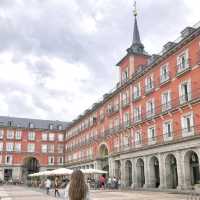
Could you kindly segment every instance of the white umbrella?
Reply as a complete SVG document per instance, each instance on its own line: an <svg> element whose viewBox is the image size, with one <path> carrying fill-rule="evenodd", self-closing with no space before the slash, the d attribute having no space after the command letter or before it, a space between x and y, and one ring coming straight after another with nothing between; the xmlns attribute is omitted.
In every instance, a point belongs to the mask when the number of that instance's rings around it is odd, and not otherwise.
<svg viewBox="0 0 200 200"><path fill-rule="evenodd" d="M41 172L34 173L29 175L30 177L43 176L45 171L41 171Z"/></svg>
<svg viewBox="0 0 200 200"><path fill-rule="evenodd" d="M92 169L81 169L81 171L85 174L106 174L109 172L102 170L96 169L90 168Z"/></svg>
<svg viewBox="0 0 200 200"><path fill-rule="evenodd" d="M49 175L51 176L52 174L52 176L57 175L71 175L73 171L73 170L65 168L60 168L56 169L52 171L51 170Z"/></svg>

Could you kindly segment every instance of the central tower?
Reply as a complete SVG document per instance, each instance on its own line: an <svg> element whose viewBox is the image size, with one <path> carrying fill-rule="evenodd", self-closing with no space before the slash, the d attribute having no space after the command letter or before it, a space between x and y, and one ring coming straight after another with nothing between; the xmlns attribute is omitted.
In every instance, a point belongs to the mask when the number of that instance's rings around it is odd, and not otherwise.
<svg viewBox="0 0 200 200"><path fill-rule="evenodd" d="M148 58L150 57L146 52L145 53L144 46L141 41L140 36L137 20L137 16L136 1L134 4L134 8L133 12L134 16L134 22L133 35L132 42L131 46L127 49L127 53L126 56L121 59L117 65L118 66L120 67L120 81L122 84L131 78L132 74L138 70L140 70L143 68L140 68L148 63Z"/></svg>

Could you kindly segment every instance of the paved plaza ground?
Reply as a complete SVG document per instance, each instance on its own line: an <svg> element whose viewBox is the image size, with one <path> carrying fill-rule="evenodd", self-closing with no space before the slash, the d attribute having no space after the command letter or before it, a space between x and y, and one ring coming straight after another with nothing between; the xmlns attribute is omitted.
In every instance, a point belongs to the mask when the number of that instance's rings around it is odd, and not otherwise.
<svg viewBox="0 0 200 200"><path fill-rule="evenodd" d="M91 191L91 199L94 200L187 200L189 195L174 194L158 192L137 191L104 191L100 190L102 191ZM50 196L46 195L44 190L34 189L26 187L20 186L12 186L6 185L8 186L0 186L0 200L53 200L57 199L53 197L53 192L52 190ZM56 198L63 200L63 196L64 192L65 191L61 190L61 198Z"/></svg>

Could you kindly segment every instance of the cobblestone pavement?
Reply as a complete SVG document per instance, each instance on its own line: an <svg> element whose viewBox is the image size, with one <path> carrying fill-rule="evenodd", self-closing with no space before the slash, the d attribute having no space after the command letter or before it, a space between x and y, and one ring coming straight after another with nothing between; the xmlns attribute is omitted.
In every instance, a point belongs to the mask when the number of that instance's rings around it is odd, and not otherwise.
<svg viewBox="0 0 200 200"><path fill-rule="evenodd" d="M188 200L187 196L183 195L176 194L172 194L157 192L136 191L122 191L124 192L116 191L104 191L100 190L102 191L91 191L91 199L94 200L146 200ZM0 200L53 200L57 199L53 197L53 191L51 191L50 196L46 195L44 190L35 189L19 186L10 186L6 185L8 186L0 186ZM60 191L61 195L61 198L56 198L62 200L64 200L63 196L64 192L63 190Z"/></svg>

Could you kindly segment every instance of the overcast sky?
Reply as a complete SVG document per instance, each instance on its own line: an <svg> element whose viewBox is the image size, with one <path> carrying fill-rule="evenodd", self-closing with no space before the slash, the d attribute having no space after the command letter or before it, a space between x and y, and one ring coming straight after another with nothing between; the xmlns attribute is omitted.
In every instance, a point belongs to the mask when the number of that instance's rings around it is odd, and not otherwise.
<svg viewBox="0 0 200 200"><path fill-rule="evenodd" d="M0 0L0 115L6 115L10 116L59 120L70 121L75 118L112 88L116 83L118 79L118 68L114 65L126 54L126 50L130 45L132 40L133 14L132 16L133 4L133 0ZM200 0L138 0L137 4L139 16L138 17L138 22L141 38L147 52L152 53L158 53L166 42L177 38L180 32L184 27L193 25L200 20Z"/></svg>

